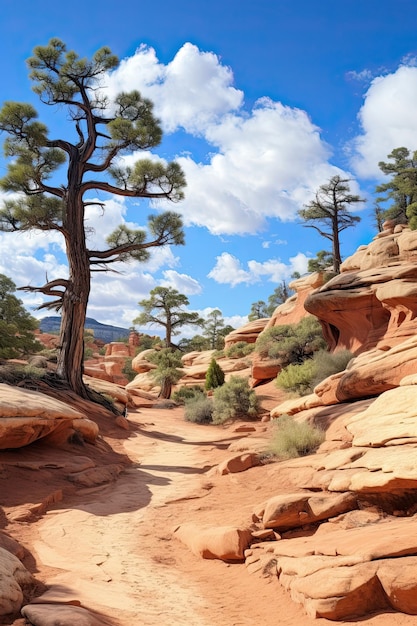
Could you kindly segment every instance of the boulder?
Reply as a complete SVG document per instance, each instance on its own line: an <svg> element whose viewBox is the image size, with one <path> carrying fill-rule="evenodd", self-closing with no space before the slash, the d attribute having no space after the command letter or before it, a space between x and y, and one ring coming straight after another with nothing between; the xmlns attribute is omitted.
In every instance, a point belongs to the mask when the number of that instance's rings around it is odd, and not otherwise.
<svg viewBox="0 0 417 626"><path fill-rule="evenodd" d="M73 432L88 433L88 438L92 440L97 436L98 431L83 413L79 412L63 402L41 393L0 383L0 449L15 448L20 448L42 438L51 437L51 443L55 434L59 440L66 440Z"/></svg>
<svg viewBox="0 0 417 626"><path fill-rule="evenodd" d="M309 493L298 493L281 495L273 497L264 504L254 515L254 519L261 519L264 528L271 528L279 531L302 526L333 517L358 507L355 495L348 493L334 495L324 492L319 494Z"/></svg>
<svg viewBox="0 0 417 626"><path fill-rule="evenodd" d="M243 561L244 557L244 552L248 546L251 540L251 531L248 529L230 526L207 528L202 528L192 523L188 523L180 526L174 531L175 536L183 543L197 556L207 559L219 559L225 561Z"/></svg>
<svg viewBox="0 0 417 626"><path fill-rule="evenodd" d="M0 547L0 616L4 616L10 614L18 612L21 608L26 592L36 584L32 576L17 557L4 548Z"/></svg>
<svg viewBox="0 0 417 626"><path fill-rule="evenodd" d="M229 458L224 461L212 470L212 473L223 475L231 473L237 473L245 471L255 466L259 465L259 456L254 453L246 453L242 454L239 454Z"/></svg>
<svg viewBox="0 0 417 626"><path fill-rule="evenodd" d="M27 619L29 623L40 626L75 626L101 626L110 625L115 622L106 620L102 615L97 615L82 607L69 604L51 603L53 604L32 603L25 606L20 613Z"/></svg>
<svg viewBox="0 0 417 626"><path fill-rule="evenodd" d="M233 331L225 337L225 349L226 349L239 342L245 342L250 344L256 342L258 336L265 328L268 324L270 318L261 318L252 321L245 325Z"/></svg>

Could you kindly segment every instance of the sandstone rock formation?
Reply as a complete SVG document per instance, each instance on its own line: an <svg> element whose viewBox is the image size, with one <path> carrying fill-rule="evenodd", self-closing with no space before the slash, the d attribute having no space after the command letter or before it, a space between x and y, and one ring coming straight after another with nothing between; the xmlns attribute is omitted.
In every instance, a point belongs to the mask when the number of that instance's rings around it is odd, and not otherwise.
<svg viewBox="0 0 417 626"><path fill-rule="evenodd" d="M152 371L156 366L146 359L147 355L153 350L145 350L137 355L132 362L132 367L138 374L133 380L126 385L126 389L133 397L134 403L138 406L136 398L157 398L159 391L159 387L155 382L151 374ZM182 368L183 374L177 385L174 389L186 385L198 385L203 386L205 381L205 376L215 351L211 350L200 352L192 352L184 354L182 358L183 367ZM246 357L233 359L220 356L217 360L226 375L226 380L232 375L239 375L243 377L249 378L251 366L251 357Z"/></svg>
<svg viewBox="0 0 417 626"><path fill-rule="evenodd" d="M72 433L77 432L88 441L94 441L98 434L98 427L82 413L72 408L67 404L40 393L0 383L0 449L17 448L25 446L38 439L66 441Z"/></svg>
<svg viewBox="0 0 417 626"><path fill-rule="evenodd" d="M252 519L247 520L246 530L250 535L244 555L246 567L251 574L268 578L275 577L295 602L301 603L309 616L337 620L359 619L377 611L400 611L417 616L417 544L414 531L417 519L417 376L410 376L403 380L400 387L387 391L375 399L325 408L321 407L298 413L297 420L306 420L326 428L326 439L316 454L284 461L268 466L268 480L273 487L276 478L285 475L293 484L292 490L272 496L267 500L254 505ZM206 558L224 558L222 549L210 550L211 537L220 537L216 528L189 528L186 524L179 538L195 553ZM259 431L240 441L239 446L249 454L259 450ZM210 471L211 475L223 476L227 462ZM228 450L236 449L236 442ZM252 471L249 463L245 471Z"/></svg>
<svg viewBox="0 0 417 626"><path fill-rule="evenodd" d="M265 328L269 322L269 318L261 318L250 322L247 324L233 331L226 336L225 341L225 349L227 349L233 345L237 343L242 341L250 344L256 342L258 336Z"/></svg>

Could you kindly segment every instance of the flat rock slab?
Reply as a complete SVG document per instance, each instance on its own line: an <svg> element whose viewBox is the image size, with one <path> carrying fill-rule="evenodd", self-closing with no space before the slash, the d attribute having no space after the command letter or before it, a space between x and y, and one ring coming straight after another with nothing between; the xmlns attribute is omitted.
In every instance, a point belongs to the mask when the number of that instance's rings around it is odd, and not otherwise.
<svg viewBox="0 0 417 626"><path fill-rule="evenodd" d="M109 625L112 623L101 616L98 616L84 608L76 606L64 604L29 604L24 607L21 612L24 617L35 626L103 626Z"/></svg>
<svg viewBox="0 0 417 626"><path fill-rule="evenodd" d="M391 609L417 616L417 539L415 531L417 518L384 518L357 528L339 528L337 523L324 525L313 536L287 539L255 545L245 553L251 569L257 572L256 562L265 563L266 557L275 559L277 575L281 583L295 601L302 604L309 616L340 620L363 616L375 611Z"/></svg>

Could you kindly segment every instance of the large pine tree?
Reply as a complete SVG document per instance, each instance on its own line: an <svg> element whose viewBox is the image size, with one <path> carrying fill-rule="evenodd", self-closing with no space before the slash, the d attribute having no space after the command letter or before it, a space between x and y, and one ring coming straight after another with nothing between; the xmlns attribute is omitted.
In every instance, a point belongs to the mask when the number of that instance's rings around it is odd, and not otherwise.
<svg viewBox="0 0 417 626"><path fill-rule="evenodd" d="M33 88L44 104L66 110L75 132L75 141L62 138L50 138L47 127L37 120L37 112L31 104L6 102L0 112L0 129L8 135L4 144L5 155L10 159L6 176L1 181L1 189L20 194L5 202L0 212L0 230L7 231L52 230L60 233L64 239L69 270L69 277L48 282L42 286L25 288L54 298L42 306L62 311L58 372L76 393L88 397L88 391L83 383L83 339L86 311L90 292L91 272L108 270L113 262L131 260L145 261L152 247L184 243L181 218L177 213L166 212L151 216L148 225L149 236L142 230L132 230L120 225L107 240L108 248L93 251L87 247L85 213L88 202L86 196L92 192L135 198L160 198L178 201L183 197L184 175L176 162L164 164L148 159L137 160L133 165L125 166L119 157L128 152L152 149L160 143L163 132L153 114L153 104L135 91L119 94L112 103L103 94L101 87L110 71L117 67L118 60L107 47L98 50L91 59L81 58L55 37L45 46L37 46L28 62Z"/></svg>

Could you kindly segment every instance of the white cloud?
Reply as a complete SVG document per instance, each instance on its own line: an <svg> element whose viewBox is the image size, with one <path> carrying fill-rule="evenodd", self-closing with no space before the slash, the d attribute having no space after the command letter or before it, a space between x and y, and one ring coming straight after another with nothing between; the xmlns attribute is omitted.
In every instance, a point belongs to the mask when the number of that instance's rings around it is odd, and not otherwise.
<svg viewBox="0 0 417 626"><path fill-rule="evenodd" d="M109 76L109 94L113 97L118 91L138 89L155 103L155 111L165 131L172 132L181 127L188 133L204 138L207 142L206 156L201 162L189 155L176 158L186 173L187 184L185 201L178 205L186 224L206 227L214 235L255 233L265 228L268 218L293 220L298 209L309 200L316 189L332 175L343 172L330 164L331 150L321 137L319 128L313 124L306 112L262 97L250 111L243 109L243 94L233 86L233 74L213 52L201 52L194 44L185 43L170 63L164 65L159 62L153 49L145 46L140 47L133 56L122 61L121 66Z"/></svg>
<svg viewBox="0 0 417 626"><path fill-rule="evenodd" d="M369 82L372 78L372 74L371 70L367 69L364 69L360 71L351 70L353 71L347 71L346 76L349 80L353 80L361 82Z"/></svg>
<svg viewBox="0 0 417 626"><path fill-rule="evenodd" d="M88 315L102 322L130 328L133 323L133 319L139 315L140 309L138 302L149 297L149 292L157 285L154 277L148 272L141 272L131 266L127 266L131 269L122 274L94 274L88 308Z"/></svg>
<svg viewBox="0 0 417 626"><path fill-rule="evenodd" d="M108 91L111 98L121 91L139 90L143 96L150 98L154 103L156 116L161 119L164 129L168 132L172 132L182 126L187 132L199 134L209 125L217 122L219 118L229 111L240 107L243 99L243 93L232 86L233 75L230 69L222 65L214 53L200 51L197 46L186 42L176 54L172 61L165 66L159 62L153 48L142 45L133 56L123 60L118 68L110 75Z"/></svg>
<svg viewBox="0 0 417 626"><path fill-rule="evenodd" d="M218 151L212 155L208 164L197 163L189 157L182 157L178 159L185 172L187 180L186 199L180 206L186 223L207 227L214 234L253 234L265 228L268 218L276 218L286 221L295 219L297 210L311 198L316 188L332 175L343 172L329 164L330 150L320 137L319 129L314 125L304 111L291 108L265 98L258 102L250 115L229 114L217 126L207 127L206 138Z"/></svg>
<svg viewBox="0 0 417 626"><path fill-rule="evenodd" d="M202 290L201 286L198 281L194 279L190 276L186 274L181 274L173 270L164 270L163 273L164 279L160 281L160 285L167 287L171 287L177 290L181 293L187 295L195 295L200 294Z"/></svg>
<svg viewBox="0 0 417 626"><path fill-rule="evenodd" d="M365 95L365 100L358 117L362 128L362 133L350 144L349 148L352 152L351 163L356 174L365 178L383 178L377 162L387 160L387 156L394 148L405 146L412 150L417 149L417 67L403 65L393 73L375 78L371 84Z"/></svg>
<svg viewBox="0 0 417 626"><path fill-rule="evenodd" d="M302 253L298 253L296 256L289 259L290 263L286 264L276 259L268 260L262 263L254 260L249 260L247 264L248 270L243 269L239 260L229 253L225 252L216 258L216 265L207 276L217 282L223 284L228 284L233 287L241 283L251 284L259 282L265 277L271 282L278 283L289 278L296 271L302 274L307 271L308 257Z"/></svg>

